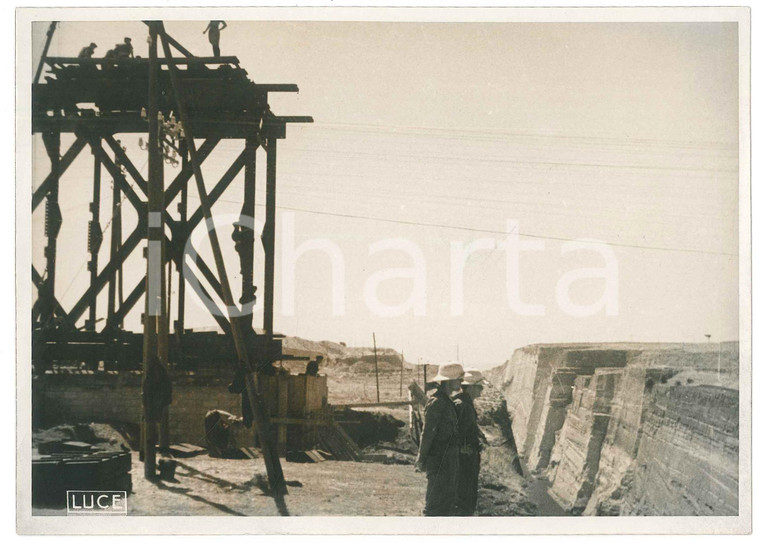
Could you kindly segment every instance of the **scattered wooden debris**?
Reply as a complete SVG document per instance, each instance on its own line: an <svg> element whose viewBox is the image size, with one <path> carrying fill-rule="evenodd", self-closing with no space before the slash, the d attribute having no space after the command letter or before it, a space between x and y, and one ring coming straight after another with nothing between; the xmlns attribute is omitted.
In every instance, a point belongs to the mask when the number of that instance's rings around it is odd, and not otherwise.
<svg viewBox="0 0 760 544"><path fill-rule="evenodd" d="M335 460L357 461L361 460L362 455L359 448L356 444L340 426L339 424L335 423L327 426L322 426L318 428L320 445L334 456Z"/></svg>
<svg viewBox="0 0 760 544"><path fill-rule="evenodd" d="M261 457L261 455L256 453L252 448L248 447L242 447L238 449L244 456L251 459L255 459Z"/></svg>
<svg viewBox="0 0 760 544"><path fill-rule="evenodd" d="M187 443L181 443L179 444L174 444L170 446L169 451L174 457L182 458L193 457L205 452L205 448L191 444Z"/></svg>
<svg viewBox="0 0 760 544"><path fill-rule="evenodd" d="M325 458L316 450L310 450L305 452L304 452L306 456L314 462L316 463L320 462L325 461Z"/></svg>
<svg viewBox="0 0 760 544"><path fill-rule="evenodd" d="M390 460L390 456L386 454L380 453L365 453L362 457L362 462L375 463L385 463Z"/></svg>
<svg viewBox="0 0 760 544"><path fill-rule="evenodd" d="M325 461L326 459L319 451L315 450L308 450L306 451L294 451L288 452L286 457L289 462L302 463L317 463Z"/></svg>
<svg viewBox="0 0 760 544"><path fill-rule="evenodd" d="M330 405L336 410L341 410L349 408L362 408L385 407L400 407L409 406L412 402L407 400L408 401L394 401L376 402L354 403L346 404Z"/></svg>

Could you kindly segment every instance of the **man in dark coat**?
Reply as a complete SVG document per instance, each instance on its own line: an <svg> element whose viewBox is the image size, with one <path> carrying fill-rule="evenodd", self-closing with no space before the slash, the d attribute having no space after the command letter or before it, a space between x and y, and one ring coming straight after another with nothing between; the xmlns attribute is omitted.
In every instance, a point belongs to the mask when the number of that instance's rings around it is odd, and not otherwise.
<svg viewBox="0 0 760 544"><path fill-rule="evenodd" d="M417 469L426 472L427 480L426 503L422 515L429 516L451 516L455 514L457 477L459 458L459 441L456 411L450 395L459 390L464 371L460 363L448 363L440 366L438 374L432 381L438 384L437 389L425 406L424 421L416 464Z"/></svg>
<svg viewBox="0 0 760 544"><path fill-rule="evenodd" d="M481 372L477 370L467 370L462 383L462 391L456 394L453 399L458 419L459 445L459 469L457 483L457 498L456 511L458 516L473 516L476 510L478 490L478 482L481 460L481 453L485 438L478 426L478 415L473 401L479 397L486 382Z"/></svg>

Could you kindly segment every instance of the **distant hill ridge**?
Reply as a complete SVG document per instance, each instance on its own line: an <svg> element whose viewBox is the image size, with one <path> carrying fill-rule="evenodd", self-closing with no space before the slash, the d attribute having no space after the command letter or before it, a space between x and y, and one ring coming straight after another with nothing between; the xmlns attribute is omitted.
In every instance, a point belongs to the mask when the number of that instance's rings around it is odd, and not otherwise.
<svg viewBox="0 0 760 544"><path fill-rule="evenodd" d="M342 343L327 341L317 341L309 340L298 337L283 337L283 352L289 355L314 357L321 354L325 359L325 364L348 364L348 365L362 361L374 361L374 347L349 347ZM401 361L401 354L393 348L377 347L378 361L398 365Z"/></svg>

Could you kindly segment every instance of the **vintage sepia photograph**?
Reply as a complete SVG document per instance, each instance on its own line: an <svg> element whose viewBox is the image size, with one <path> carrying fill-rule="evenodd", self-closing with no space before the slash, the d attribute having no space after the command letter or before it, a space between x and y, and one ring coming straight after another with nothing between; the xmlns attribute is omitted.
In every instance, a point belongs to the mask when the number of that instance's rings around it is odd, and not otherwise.
<svg viewBox="0 0 760 544"><path fill-rule="evenodd" d="M751 531L750 476L749 9L745 8L515 9L21 9L17 10L18 476L18 531L24 533L595 533L745 533Z"/></svg>

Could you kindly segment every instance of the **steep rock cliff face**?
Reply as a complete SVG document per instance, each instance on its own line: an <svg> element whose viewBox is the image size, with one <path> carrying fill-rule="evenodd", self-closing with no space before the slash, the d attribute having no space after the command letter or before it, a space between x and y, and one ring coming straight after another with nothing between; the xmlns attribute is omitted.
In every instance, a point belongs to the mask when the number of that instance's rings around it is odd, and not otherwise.
<svg viewBox="0 0 760 544"><path fill-rule="evenodd" d="M572 513L582 513L594 489L594 484L599 467L602 444L605 438L610 418L611 403L613 399L616 382L620 378L621 372L614 370L594 374L590 376L576 376L572 398L572 404L568 407L564 425L559 433L550 469L553 475L549 493L564 509Z"/></svg>
<svg viewBox="0 0 760 544"><path fill-rule="evenodd" d="M610 419L600 453L600 469L597 474L593 493L586 507L585 513L601 515L619 515L622 496L629 489L631 476L633 472L631 465L636 457L641 435L641 423L644 406L644 395L648 372L642 368L632 367L622 373L617 391L615 393L615 402L611 408ZM654 372L649 378L652 382L659 379L659 373Z"/></svg>
<svg viewBox="0 0 760 544"><path fill-rule="evenodd" d="M622 495L621 515L683 515L687 512L696 515L737 515L738 508L738 391L705 385L656 385L647 401L648 405L642 421L640 443L631 477L630 491Z"/></svg>
<svg viewBox="0 0 760 544"><path fill-rule="evenodd" d="M735 515L738 511L738 343L725 343L721 345L648 344L566 345L535 345L517 350L507 365L501 385L509 407L518 452L526 469L550 479L550 495L569 512L590 515Z"/></svg>

